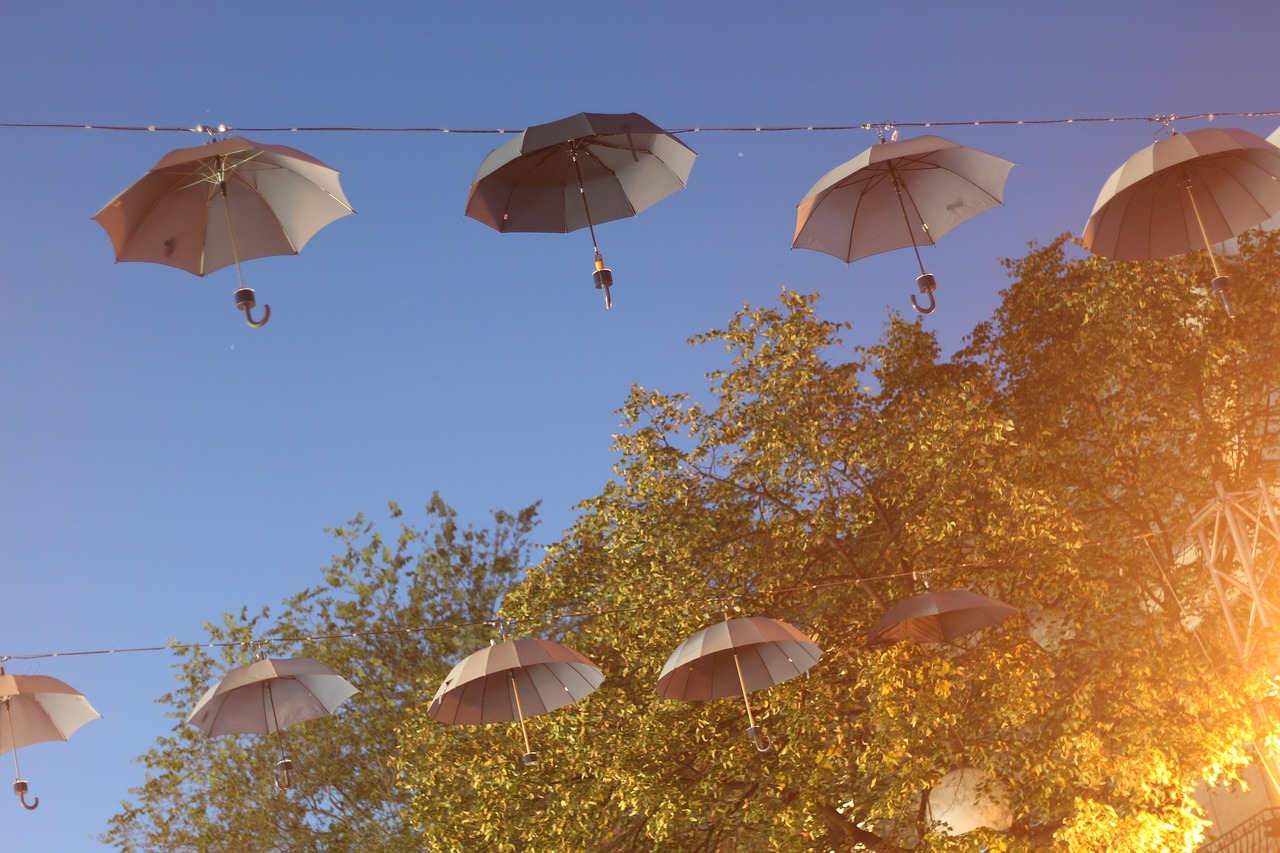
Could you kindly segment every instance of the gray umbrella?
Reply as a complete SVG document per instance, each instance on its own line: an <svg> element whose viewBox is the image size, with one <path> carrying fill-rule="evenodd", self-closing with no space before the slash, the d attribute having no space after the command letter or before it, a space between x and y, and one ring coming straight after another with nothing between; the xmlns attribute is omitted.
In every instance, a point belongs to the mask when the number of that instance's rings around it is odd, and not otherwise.
<svg viewBox="0 0 1280 853"><path fill-rule="evenodd" d="M821 649L799 630L784 622L763 617L745 617L716 623L691 635L674 650L661 671L656 690L660 696L687 701L704 701L742 695L748 714L748 733L761 751L767 751L772 743L767 737L761 746L762 731L755 723L747 693L767 688L804 673L821 658Z"/></svg>
<svg viewBox="0 0 1280 853"><path fill-rule="evenodd" d="M1018 612L1016 608L990 597L966 590L944 590L927 592L904 600L889 608L869 634L867 645L887 645L902 640L909 639L924 643L937 643L948 642L966 634L999 624L1012 615Z"/></svg>
<svg viewBox="0 0 1280 853"><path fill-rule="evenodd" d="M1280 148L1248 131L1235 128L1204 128L1170 135L1132 155L1103 185L1082 235L1082 242L1095 254L1119 260L1154 260L1206 249L1214 271L1212 290L1219 295L1229 316L1234 314L1228 293L1228 277L1221 273L1211 245L1230 239L1280 213Z"/></svg>
<svg viewBox="0 0 1280 853"><path fill-rule="evenodd" d="M604 291L606 307L611 307L612 273L603 264L593 228L596 224L633 216L685 186L696 155L683 142L637 113L617 114L583 113L550 123L532 126L492 152L483 161L473 181L465 214L499 231L566 233L588 227L595 251L595 287Z"/></svg>
<svg viewBox="0 0 1280 853"><path fill-rule="evenodd" d="M531 638L520 638L492 645L475 652L454 666L437 690L427 711L433 718L450 725L473 725L519 721L525 747L523 762L527 765L537 761L536 753L531 751L525 723L527 718L551 712L586 697L602 683L604 676L600 669L582 654L556 642Z"/></svg>

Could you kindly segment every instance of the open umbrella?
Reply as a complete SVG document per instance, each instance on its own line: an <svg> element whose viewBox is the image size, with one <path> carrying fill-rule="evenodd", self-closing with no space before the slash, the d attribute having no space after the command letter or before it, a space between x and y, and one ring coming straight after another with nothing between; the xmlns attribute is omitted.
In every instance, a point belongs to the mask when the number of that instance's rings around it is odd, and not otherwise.
<svg viewBox="0 0 1280 853"><path fill-rule="evenodd" d="M27 676L6 674L0 665L0 754L13 751L16 780L12 788L26 809L33 810L40 804L37 796L29 805L25 798L29 785L21 777L17 754L17 748L41 742L65 741L83 725L101 716L78 691L60 680L47 676L35 675Z"/></svg>
<svg viewBox="0 0 1280 853"><path fill-rule="evenodd" d="M927 592L904 600L889 608L869 634L867 645L887 645L902 640L909 639L924 643L942 643L979 630L997 625L1019 610L990 597L966 590L944 590Z"/></svg>
<svg viewBox="0 0 1280 853"><path fill-rule="evenodd" d="M681 643L672 653L661 671L655 690L662 697L687 701L705 701L741 695L746 706L749 726L747 732L761 752L771 748L771 738L761 743L762 731L755 723L747 693L767 688L804 673L821 658L821 649L799 630L784 622L764 617L745 617L722 621L696 632Z"/></svg>
<svg viewBox="0 0 1280 853"><path fill-rule="evenodd" d="M1214 274L1212 289L1220 297L1229 317L1234 314L1228 291L1229 279L1221 272L1211 244L1230 239L1280 213L1280 149L1253 133L1235 128L1203 128L1168 136L1134 154L1104 183L1082 235L1082 243L1095 254L1119 260L1155 260L1203 249L1208 251Z"/></svg>
<svg viewBox="0 0 1280 853"><path fill-rule="evenodd" d="M953 228L980 213L1002 203L1003 188L1014 163L991 154L957 144L939 136L927 135L900 141L883 141L822 176L799 204L793 247L825 252L850 263L863 257L912 246L921 274L916 279L919 292L929 299L924 306L912 295L912 306L923 315L934 311L935 278L924 270L919 251L919 244L931 245Z"/></svg>
<svg viewBox="0 0 1280 853"><path fill-rule="evenodd" d="M342 702L359 691L329 667L309 658L277 659L263 658L230 671L199 700L186 722L212 735L241 734L277 735L281 754L276 785L286 791L291 785L292 762L287 755L282 729L294 724L331 715Z"/></svg>
<svg viewBox="0 0 1280 853"><path fill-rule="evenodd" d="M696 155L684 143L637 113L617 114L583 113L550 123L532 126L486 156L473 181L464 214L501 231L566 233L588 227L595 252L594 287L603 290L606 308L611 307L612 271L604 267L593 225L633 216L685 186Z"/></svg>
<svg viewBox="0 0 1280 853"><path fill-rule="evenodd" d="M489 646L473 653L453 667L436 692L427 712L438 721L453 725L473 725L519 721L525 748L523 763L527 765L535 763L538 757L530 748L525 722L527 718L551 712L586 697L603 682L603 672L583 655L556 642L531 638L520 638Z"/></svg>
<svg viewBox="0 0 1280 853"><path fill-rule="evenodd" d="M259 327L268 321L271 309L265 304L263 318L256 322L249 312L256 306L252 289L245 287L239 262L259 257L297 254L313 235L329 223L353 212L338 182L338 172L307 154L285 146L256 143L237 136L199 146L172 151L94 216L112 240L117 261L137 261L165 264L202 276L234 263L240 285L234 299L250 326Z"/></svg>

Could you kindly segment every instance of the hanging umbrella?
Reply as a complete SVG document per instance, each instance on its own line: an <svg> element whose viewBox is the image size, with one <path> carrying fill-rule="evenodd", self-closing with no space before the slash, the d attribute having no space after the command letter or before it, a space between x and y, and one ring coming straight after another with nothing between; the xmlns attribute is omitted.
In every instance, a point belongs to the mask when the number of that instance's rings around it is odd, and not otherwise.
<svg viewBox="0 0 1280 853"><path fill-rule="evenodd" d="M281 753L278 769L277 785L284 791L291 786L292 761L287 755L282 729L294 724L331 715L342 702L359 691L327 666L308 658L278 659L263 658L230 671L199 700L186 722L212 735L241 734L277 735Z"/></svg>
<svg viewBox="0 0 1280 853"><path fill-rule="evenodd" d="M249 312L256 306L252 289L245 287L239 262L264 256L297 254L322 227L353 212L339 184L337 172L315 158L286 146L255 143L237 136L171 152L94 216L112 240L117 261L139 261L169 265L202 276L234 263L240 285L234 301L252 327L262 326L269 320L270 308L264 304L264 318L256 322Z"/></svg>
<svg viewBox="0 0 1280 853"><path fill-rule="evenodd" d="M1280 149L1258 136L1237 128L1204 128L1167 136L1130 157L1103 185L1081 239L1092 253L1118 260L1154 260L1204 249L1209 253L1214 275L1211 287L1221 299L1229 317L1234 315L1228 291L1229 280L1220 269L1211 244L1228 240L1280 213Z"/></svg>
<svg viewBox="0 0 1280 853"><path fill-rule="evenodd" d="M493 151L483 161L473 181L465 214L499 231L566 233L588 227L595 252L594 287L603 290L606 308L611 307L612 272L605 267L594 232L594 225L635 215L685 186L696 155L683 142L637 113L617 114L582 113L561 120L531 127Z"/></svg>
<svg viewBox="0 0 1280 853"><path fill-rule="evenodd" d="M929 299L924 307L912 296L912 306L924 315L934 311L935 278L925 271L919 253L919 244L932 245L954 227L1002 202L1003 187L1014 163L982 151L965 147L938 136L926 135L901 141L883 141L824 175L798 204L796 231L792 247L826 252L849 263L867 256L912 246L921 274L916 280L919 291Z"/></svg>
<svg viewBox="0 0 1280 853"><path fill-rule="evenodd" d="M525 722L528 718L551 712L580 700L594 691L603 681L603 672L583 655L556 642L531 638L521 638L495 644L473 653L453 667L436 692L428 709L431 716L441 722L453 725L481 725L490 723L519 721L525 748L523 764L535 763L538 757L530 748Z"/></svg>
<svg viewBox="0 0 1280 853"><path fill-rule="evenodd" d="M28 676L6 674L0 665L0 754L13 751L16 780L12 788L26 809L33 810L40 804L37 796L30 805L25 800L29 785L21 777L17 755L17 748L41 742L65 741L84 724L101 717L84 696L65 683L52 677L36 675Z"/></svg>
<svg viewBox="0 0 1280 853"><path fill-rule="evenodd" d="M761 752L771 748L771 738L761 744L762 731L755 723L747 693L767 688L804 673L820 659L822 652L806 635L787 623L763 617L744 617L716 623L691 635L674 650L661 671L655 691L662 697L687 701L705 701L741 695L746 705L749 726L747 732Z"/></svg>
<svg viewBox="0 0 1280 853"><path fill-rule="evenodd" d="M1013 607L990 597L966 590L929 591L907 599L891 607L871 631L867 640L867 645L887 645L902 640L909 639L924 643L942 643L979 630L997 625L1019 611Z"/></svg>

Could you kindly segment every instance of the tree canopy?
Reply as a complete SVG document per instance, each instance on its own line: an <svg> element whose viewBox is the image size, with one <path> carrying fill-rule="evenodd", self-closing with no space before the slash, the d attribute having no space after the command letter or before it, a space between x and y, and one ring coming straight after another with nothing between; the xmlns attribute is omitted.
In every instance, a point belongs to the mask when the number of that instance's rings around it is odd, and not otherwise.
<svg viewBox="0 0 1280 853"><path fill-rule="evenodd" d="M726 362L700 394L634 388L622 409L614 473L534 567L525 563L533 509L496 517L492 531L463 530L438 499L428 509L432 526L386 541L361 517L336 531L342 549L320 584L290 599L281 615L238 613L209 628L216 641L308 636L289 648L335 666L367 689L338 718L298 727L292 746L308 776L288 798L271 789L272 745L245 739L209 739L180 725L143 758L150 774L105 837L123 850L239 851L250 834L257 850L961 851L1192 851L1204 829L1193 786L1237 771L1255 747L1275 744L1278 688L1266 663L1280 645L1265 634L1250 655L1237 655L1203 561L1186 534L1193 515L1219 492L1275 482L1279 439L1269 431L1280 375L1280 236L1247 236L1228 266L1238 316L1229 320L1209 290L1204 259L1137 264L1087 257L1065 237L1007 263L1011 281L997 312L948 357L922 322L891 316L877 344L846 346L847 325L820 317L818 296L785 291L776 306L746 306L723 328L693 338L692 345L724 347ZM496 635L495 612L509 632L560 640L599 664L607 678L588 698L528 722L540 761L524 767L518 725L442 726L428 715L427 698L451 664ZM804 631L825 653L809 673L750 696L773 749L757 751L741 698L693 704L658 697L654 688L666 658L684 638L715 621L745 614L781 619ZM890 605L929 590L975 590L1019 608L1004 624L943 644L867 645L867 634ZM930 819L928 793L956 769L972 768L1007 796L1013 824L954 836ZM187 710L221 666L242 662L249 652L233 646L218 659L185 649L168 705Z"/></svg>
<svg viewBox="0 0 1280 853"><path fill-rule="evenodd" d="M1012 282L996 315L948 359L922 324L895 317L873 347L845 347L842 324L819 318L816 297L786 292L776 307L746 307L726 326L692 342L726 347L729 365L711 376L706 398L635 388L624 406L615 476L504 602L503 613L534 632L558 636L606 670L606 682L588 699L531 722L543 761L523 769L512 727L443 728L413 708L404 709L399 762L412 798L412 820L438 849L781 850L1193 850L1203 825L1190 791L1199 780L1232 770L1273 733L1259 722L1253 702L1274 703L1274 686L1256 658L1241 662L1225 636L1205 568L1186 551L1190 515L1214 497L1216 483L1245 488L1275 477L1262 427L1280 366L1277 240L1263 235L1230 263L1238 316L1230 321L1208 292L1201 259L1165 264L1118 263L1080 255L1065 237L1008 264ZM682 639L724 615L765 615L795 624L826 652L810 673L751 696L776 748L761 754L743 734L747 724L742 699L693 704L659 698L653 690L662 664ZM866 646L866 634L889 604L929 589L969 589L1006 601L1021 613L998 628L943 645ZM975 767L1008 790L1014 825L952 837L927 821L923 798L946 772Z"/></svg>
<svg viewBox="0 0 1280 853"><path fill-rule="evenodd" d="M437 494L426 507L426 524L411 526L394 503L390 510L400 529L384 535L362 515L331 531L340 549L317 583L290 597L274 617L269 608L226 615L208 627L210 643L222 645L216 657L202 648L178 647L177 688L157 700L173 709L174 729L138 760L147 767L145 782L112 820L103 840L121 851L165 851L169 853L290 853L350 851L420 851L423 846L408 819L408 794L399 787L392 762L398 750L396 728L404 709L426 700L453 660L480 643L504 593L528 563L528 539L536 520L535 506L516 513L496 512L487 530L462 525L454 512ZM249 662L257 650L275 657L309 656L333 668L362 691L345 702L336 715L284 730L296 769L294 786L286 795L276 789L272 772L279 755L275 739L251 736L212 738L183 722L204 692L228 670Z"/></svg>

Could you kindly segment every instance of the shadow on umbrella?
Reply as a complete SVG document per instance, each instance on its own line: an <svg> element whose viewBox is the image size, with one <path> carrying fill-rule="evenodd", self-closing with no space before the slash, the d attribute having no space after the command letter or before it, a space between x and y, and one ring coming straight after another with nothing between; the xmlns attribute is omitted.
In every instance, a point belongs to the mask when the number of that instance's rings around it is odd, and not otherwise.
<svg viewBox="0 0 1280 853"><path fill-rule="evenodd" d="M890 607L870 632L866 641L868 645L887 645L904 640L912 640L922 643L946 643L973 632L998 625L1015 613L1018 609L990 597L966 590L944 590L927 592L904 600Z"/></svg>

